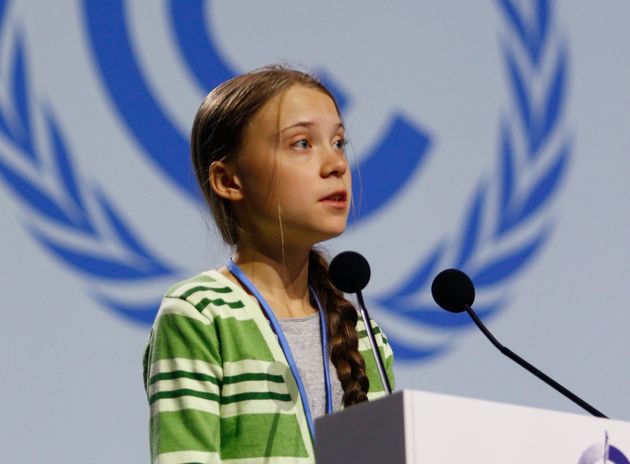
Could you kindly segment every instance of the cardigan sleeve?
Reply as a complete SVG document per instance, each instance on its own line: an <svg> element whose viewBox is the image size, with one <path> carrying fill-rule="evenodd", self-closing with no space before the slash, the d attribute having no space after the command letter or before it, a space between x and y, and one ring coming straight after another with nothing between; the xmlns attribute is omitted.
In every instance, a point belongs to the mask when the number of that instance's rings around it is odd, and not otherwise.
<svg viewBox="0 0 630 464"><path fill-rule="evenodd" d="M379 348L381 352L383 357L383 361L388 379L393 392L395 389L395 378L393 370L394 360L394 354L390 344L385 334L380 330L381 338L381 343L379 344Z"/></svg>
<svg viewBox="0 0 630 464"><path fill-rule="evenodd" d="M150 335L143 362L145 387L150 408L150 433L151 463L156 464L171 464L197 462L220 463L220 397L222 377L222 365L216 329L213 323L184 298L167 296L163 300Z"/></svg>
<svg viewBox="0 0 630 464"><path fill-rule="evenodd" d="M368 394L368 399L375 399L385 394L385 387L382 383L377 369L376 362L369 343L363 320L360 317L357 326L357 334L359 338L359 350L365 361L367 374L370 381L370 386ZM387 338L377 323L373 320L370 321L375 334L375 340L381 356L391 388L395 390L395 381L393 369L394 361L394 354Z"/></svg>

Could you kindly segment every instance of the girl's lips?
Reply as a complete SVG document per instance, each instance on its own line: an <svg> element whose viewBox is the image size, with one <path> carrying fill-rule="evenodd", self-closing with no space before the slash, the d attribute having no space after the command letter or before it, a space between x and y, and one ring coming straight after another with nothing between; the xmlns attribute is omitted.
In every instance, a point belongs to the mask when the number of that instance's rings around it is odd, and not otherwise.
<svg viewBox="0 0 630 464"><path fill-rule="evenodd" d="M337 191L319 200L319 201L327 204L334 207L341 208L345 208L347 201L347 195L346 191Z"/></svg>
<svg viewBox="0 0 630 464"><path fill-rule="evenodd" d="M346 201L347 197L347 193L344 191L337 191L319 200L321 201L344 202Z"/></svg>

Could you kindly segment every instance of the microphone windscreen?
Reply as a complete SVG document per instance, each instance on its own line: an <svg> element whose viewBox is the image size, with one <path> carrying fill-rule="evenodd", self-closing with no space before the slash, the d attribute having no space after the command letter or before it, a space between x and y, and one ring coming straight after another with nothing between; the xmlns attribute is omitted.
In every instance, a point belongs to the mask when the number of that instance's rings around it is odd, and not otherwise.
<svg viewBox="0 0 630 464"><path fill-rule="evenodd" d="M437 304L444 309L448 311L457 313L465 311L465 306L472 306L475 298L475 293L474 286L470 278L462 271L455 269L447 269L439 273L434 279L431 288L432 295Z"/></svg>
<svg viewBox="0 0 630 464"><path fill-rule="evenodd" d="M369 264L365 258L359 253L352 251L345 251L334 257L329 266L329 277L334 286L341 291L347 293L355 293L360 291L367 286L370 279L371 273Z"/></svg>

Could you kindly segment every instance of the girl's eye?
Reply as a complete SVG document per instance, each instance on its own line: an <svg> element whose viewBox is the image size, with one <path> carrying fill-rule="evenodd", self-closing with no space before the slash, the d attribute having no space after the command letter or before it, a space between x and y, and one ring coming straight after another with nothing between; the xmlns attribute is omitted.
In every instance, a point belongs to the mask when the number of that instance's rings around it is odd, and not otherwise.
<svg viewBox="0 0 630 464"><path fill-rule="evenodd" d="M308 140L306 139L301 139L292 144L295 147L301 149L308 149L310 146L310 144Z"/></svg>
<svg viewBox="0 0 630 464"><path fill-rule="evenodd" d="M346 147L347 143L347 140L343 138L339 139L334 142L335 147L341 151L344 151Z"/></svg>

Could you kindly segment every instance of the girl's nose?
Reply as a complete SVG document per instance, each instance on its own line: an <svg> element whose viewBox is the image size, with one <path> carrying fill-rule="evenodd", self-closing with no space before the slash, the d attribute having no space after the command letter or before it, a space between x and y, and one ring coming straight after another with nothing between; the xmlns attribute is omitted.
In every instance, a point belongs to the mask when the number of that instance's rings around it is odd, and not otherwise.
<svg viewBox="0 0 630 464"><path fill-rule="evenodd" d="M340 177L344 175L348 169L348 161L343 151L334 149L330 149L326 154L325 162L322 165L322 173L323 177L334 176Z"/></svg>

